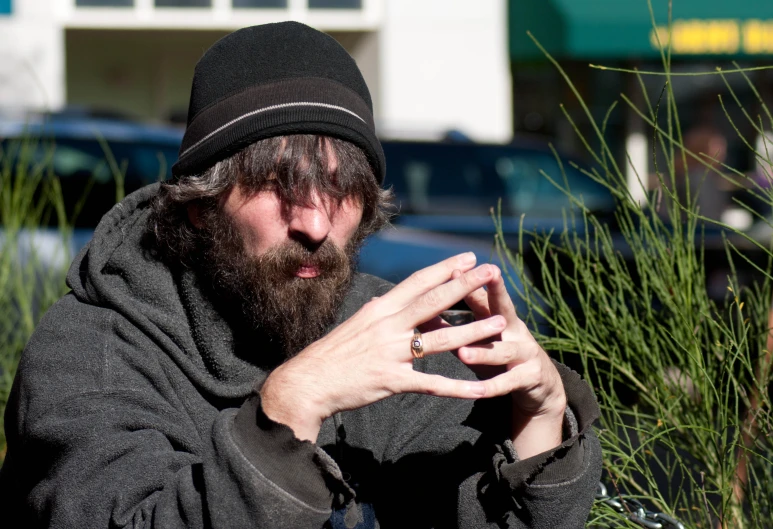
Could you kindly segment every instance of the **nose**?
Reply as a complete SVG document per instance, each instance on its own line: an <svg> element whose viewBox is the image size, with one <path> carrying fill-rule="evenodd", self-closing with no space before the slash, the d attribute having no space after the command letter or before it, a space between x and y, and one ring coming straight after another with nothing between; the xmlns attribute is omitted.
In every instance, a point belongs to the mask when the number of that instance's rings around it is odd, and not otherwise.
<svg viewBox="0 0 773 529"><path fill-rule="evenodd" d="M307 246L317 247L324 242L332 230L334 210L329 200L314 193L309 204L293 206L289 226L290 236Z"/></svg>

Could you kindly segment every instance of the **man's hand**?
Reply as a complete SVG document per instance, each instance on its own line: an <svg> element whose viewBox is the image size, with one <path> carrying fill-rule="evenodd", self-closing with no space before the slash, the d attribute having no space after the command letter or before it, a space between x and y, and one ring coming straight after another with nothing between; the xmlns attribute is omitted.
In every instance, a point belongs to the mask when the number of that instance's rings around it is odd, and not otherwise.
<svg viewBox="0 0 773 529"><path fill-rule="evenodd" d="M566 403L566 396L559 374L547 354L536 342L526 326L518 317L511 299L508 294L500 271L495 269L494 277L486 286L487 291L481 288L466 296L465 301L472 310L477 320L486 320L496 315L504 317L507 324L498 337L485 343L461 347L457 353L458 357L474 370L495 375L485 380L486 396L511 393L513 401L512 440L520 458L525 459L559 445L562 441L562 426ZM459 277L462 272L455 272L452 277ZM445 326L436 322L435 327Z"/></svg>
<svg viewBox="0 0 773 529"><path fill-rule="evenodd" d="M398 393L413 392L440 396L472 399L510 392L507 380L463 381L413 371L413 356L410 346L415 329L492 281L500 272L495 266L485 265L475 268L475 256L469 253L451 258L415 273L383 296L367 303L355 314L325 337L312 344L273 371L266 380L261 390L262 406L268 417L290 427L298 438L315 441L323 420L339 411L359 408ZM493 313L473 323L458 327L437 328L423 334L423 348L426 355L452 350L496 336L506 329L506 316Z"/></svg>

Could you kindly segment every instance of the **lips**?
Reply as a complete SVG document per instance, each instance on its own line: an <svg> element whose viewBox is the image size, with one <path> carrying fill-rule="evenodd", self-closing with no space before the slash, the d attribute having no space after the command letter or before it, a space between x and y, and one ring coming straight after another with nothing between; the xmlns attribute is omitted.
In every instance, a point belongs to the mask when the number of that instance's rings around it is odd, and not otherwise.
<svg viewBox="0 0 773 529"><path fill-rule="evenodd" d="M319 266L315 265L307 264L303 264L297 269L296 273L296 277L305 278L313 278L319 276L321 272Z"/></svg>

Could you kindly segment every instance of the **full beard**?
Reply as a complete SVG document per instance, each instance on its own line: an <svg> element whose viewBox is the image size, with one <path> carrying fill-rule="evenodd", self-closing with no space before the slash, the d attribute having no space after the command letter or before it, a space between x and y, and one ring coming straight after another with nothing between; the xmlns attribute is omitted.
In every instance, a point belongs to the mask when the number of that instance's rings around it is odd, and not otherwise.
<svg viewBox="0 0 773 529"><path fill-rule="evenodd" d="M279 347L285 357L289 358L323 336L334 322L350 284L356 265L356 257L364 237L356 234L343 250L328 239L312 250L300 242L291 239L279 246L274 247L259 256L252 255L246 248L244 239L229 217L218 211L207 216L202 235L203 250L200 265L201 270L210 281L216 295L226 302L239 304L242 318L251 327L262 332ZM301 266L312 266L320 272L316 277L302 278L296 275Z"/></svg>

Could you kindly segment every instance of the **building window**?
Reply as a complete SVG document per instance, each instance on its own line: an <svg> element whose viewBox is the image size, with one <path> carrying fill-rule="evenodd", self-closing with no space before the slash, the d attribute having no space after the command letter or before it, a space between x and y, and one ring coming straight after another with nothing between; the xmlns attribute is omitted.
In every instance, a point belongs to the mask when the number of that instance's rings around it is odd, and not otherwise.
<svg viewBox="0 0 773 529"><path fill-rule="evenodd" d="M362 9L362 0L308 0L308 6L312 9L318 8L323 9Z"/></svg>
<svg viewBox="0 0 773 529"><path fill-rule="evenodd" d="M134 3L134 0L76 0L76 6L79 7L132 7Z"/></svg>
<svg viewBox="0 0 773 529"><path fill-rule="evenodd" d="M287 0L233 0L233 8L287 8Z"/></svg>
<svg viewBox="0 0 773 529"><path fill-rule="evenodd" d="M211 7L211 0L155 0L155 7L162 7L203 8L207 8Z"/></svg>

